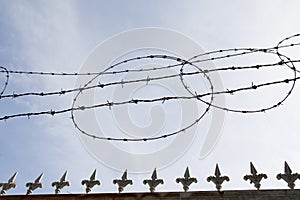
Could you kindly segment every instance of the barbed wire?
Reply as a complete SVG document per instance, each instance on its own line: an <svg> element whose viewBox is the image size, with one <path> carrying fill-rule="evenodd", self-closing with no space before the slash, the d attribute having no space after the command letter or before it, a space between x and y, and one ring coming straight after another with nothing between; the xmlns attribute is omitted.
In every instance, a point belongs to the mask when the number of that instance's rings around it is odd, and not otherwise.
<svg viewBox="0 0 300 200"><path fill-rule="evenodd" d="M28 96L47 96L58 95L58 96L70 93L98 88L103 88L108 86L117 85L123 85L131 83L150 81L163 79L170 78L175 78L179 76L188 75L192 75L208 73L223 71L236 70L255 69L259 69L269 67L274 67L279 66L290 63L296 63L300 62L300 60L291 60L289 61L282 61L274 63L257 65L241 66L219 67L221 68L208 69L201 71L186 73L175 74L166 76L155 77L148 77L144 79L133 80L129 81L119 81L102 84L103 83L98 83L98 84L83 88L63 89L59 91L47 92L35 92L19 93L15 93L3 95L5 89L8 83L9 75L11 71L5 70L0 71L1 72L7 72L7 80L3 89L0 96L0 99L7 98L14 98ZM125 70L109 72L104 72L99 75L108 75L124 73L152 71L164 69L168 69L179 66L184 64L175 64L177 65L172 65L161 67L155 67L148 69L129 70ZM50 74L54 76L64 76L61 74L66 74L75 76L80 75L92 75L97 74L98 77L99 73L94 72L90 73L73 73L75 74L67 73L57 73L48 72L38 75L43 75ZM191 62L189 64L199 63L199 60ZM24 72L24 74L31 75L34 73L28 72ZM151 55L152 58L157 58L158 55ZM3 67L0 67L1 69L7 69ZM205 59L205 61L210 61L206 59ZM40 73L39 71L35 73ZM210 59L215 60L217 59ZM235 50L238 51L238 49ZM161 57L161 55L158 56ZM34 74L37 75L39 74Z"/></svg>
<svg viewBox="0 0 300 200"><path fill-rule="evenodd" d="M280 41L275 47L267 48L236 48L216 50L197 55L187 60L176 56L155 54L156 55L147 55L126 59L108 67L104 71L98 72L69 73L65 72L20 71L8 70L6 67L0 66L0 73L5 74L5 80L4 85L0 93L0 104L2 99L9 98L15 98L29 96L38 96L43 97L56 95L61 96L70 93L75 93L72 103L72 107L58 110L52 109L44 111L19 113L0 117L0 121L4 121L12 118L37 116L44 115L55 115L70 112L72 121L76 129L82 134L95 139L121 141L147 141L160 139L170 137L186 131L201 121L212 107L229 112L245 113L255 113L264 112L279 107L291 95L296 83L300 78L297 74L300 71L296 69L295 64L300 62L298 59L292 59L280 52L279 50L289 48L300 45L299 43L282 44L293 38L300 36L300 34L296 34ZM179 130L159 135L154 137L132 138L104 137L87 131L80 127L78 122L76 121L75 112L106 107L110 109L115 106L143 104L158 102L174 101L175 100L195 100L204 103L206 106L203 112L192 122ZM101 89L113 86L124 86L129 84L140 83L148 84L157 81L175 78L179 78L183 86L189 94L188 96L180 95L173 95L155 98L137 98L121 101L108 101L91 105L77 105L78 98L84 91L95 89ZM35 92L33 91L21 93L4 94L9 82L10 74L15 74L45 76L89 76L93 77L80 87L69 89L62 89L50 92L44 91ZM211 73L226 71L251 70L260 70L266 68L273 68L276 67L285 67L292 72L291 77L279 80L262 83L252 83L247 86L241 86L237 88L228 88L219 91L215 91L214 84L211 78ZM281 84L290 84L286 95L274 104L256 109L235 109L214 104L215 95L231 95L243 91L254 91L264 87L278 85ZM276 55L279 61L260 64L237 66L225 66L208 69L201 69L197 64L209 61L222 61L226 59L254 54L252 53L262 53ZM126 80L106 82L96 82L101 77L115 75L125 75L123 74L157 71L168 69L177 69L177 73ZM209 86L209 91L199 94L191 89L184 77L194 76L200 74L205 79ZM138 62L144 60L163 60L171 62L172 64L147 68L133 69L129 68L118 70L116 68L126 64ZM186 68L195 70L185 72Z"/></svg>
<svg viewBox="0 0 300 200"><path fill-rule="evenodd" d="M1 97L5 91L9 81L9 71L4 67L0 66L1 72L4 73L5 73L5 79L6 79L3 85L3 87L0 93L0 99Z"/></svg>

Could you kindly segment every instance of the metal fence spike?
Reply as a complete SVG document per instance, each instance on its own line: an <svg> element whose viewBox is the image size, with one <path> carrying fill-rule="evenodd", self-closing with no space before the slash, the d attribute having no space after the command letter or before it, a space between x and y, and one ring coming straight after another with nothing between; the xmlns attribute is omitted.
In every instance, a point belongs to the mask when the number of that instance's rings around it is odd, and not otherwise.
<svg viewBox="0 0 300 200"><path fill-rule="evenodd" d="M292 171L286 161L285 162L285 168L284 166L285 170L286 175L287 174L291 174L292 172Z"/></svg>
<svg viewBox="0 0 300 200"><path fill-rule="evenodd" d="M38 188L42 188L42 183L40 182L43 176L43 173L41 173L35 180L34 182L30 182L26 183L26 187L28 187L26 194L26 195L30 195L32 192Z"/></svg>
<svg viewBox="0 0 300 200"><path fill-rule="evenodd" d="M250 168L251 174L257 174L257 171L252 162L250 162Z"/></svg>
<svg viewBox="0 0 300 200"><path fill-rule="evenodd" d="M215 176L209 176L207 179L208 182L212 181L216 186L216 188L219 192L220 191L222 187L222 183L225 181L228 181L226 182L230 181L229 177L227 176L221 176L221 173L219 169L218 164L216 164L215 172Z"/></svg>
<svg viewBox="0 0 300 200"><path fill-rule="evenodd" d="M152 174L151 179L147 179L143 180L143 184L147 185L146 184L150 185L149 186L149 189L151 193L155 192L155 188L160 184L164 184L164 183L163 179L157 179L157 173L155 168Z"/></svg>
<svg viewBox="0 0 300 200"><path fill-rule="evenodd" d="M82 180L81 184L84 185L86 185L86 193L89 193L94 186L96 185L100 185L100 181L98 180L96 180L96 168L90 177L90 179L88 180Z"/></svg>
<svg viewBox="0 0 300 200"><path fill-rule="evenodd" d="M177 178L176 181L177 183L181 183L183 186L184 191L187 192L189 190L189 186L193 183L197 183L197 179L192 177L190 177L189 168L187 167L184 174L184 178Z"/></svg>
<svg viewBox="0 0 300 200"><path fill-rule="evenodd" d="M15 172L12 176L7 182L1 183L0 182L0 187L2 187L1 191L0 192L1 195L5 194L7 190L12 189L10 188L14 188L16 187L16 183L14 181L18 173L19 172Z"/></svg>
<svg viewBox="0 0 300 200"><path fill-rule="evenodd" d="M216 164L215 172L215 176L218 177L222 176L221 175L218 164Z"/></svg>
<svg viewBox="0 0 300 200"><path fill-rule="evenodd" d="M253 183L255 187L256 187L258 191L259 190L261 185L260 183L263 178L267 179L267 175L265 174L257 174L257 171L251 161L250 163L250 170L252 175L245 175L244 178L245 181L250 180L250 184Z"/></svg>
<svg viewBox="0 0 300 200"><path fill-rule="evenodd" d="M127 178L127 171L126 169L121 178L122 179L117 179L113 180L113 184L118 184L118 190L120 194L128 184L132 185L133 183L133 181L128 179Z"/></svg>
<svg viewBox="0 0 300 200"><path fill-rule="evenodd" d="M283 174L279 173L277 176L278 181L279 180L282 179L286 182L288 183L288 187L291 189L294 189L295 185L295 181L298 179L300 179L300 175L297 173L292 173L292 171L287 163L288 162L285 162L284 167L284 169L285 173Z"/></svg>
<svg viewBox="0 0 300 200"><path fill-rule="evenodd" d="M67 175L67 171L65 171L65 172L60 179L60 181L57 181L52 183L52 187L56 187L55 191L55 195L56 194L60 193L61 189L62 189L67 186L71 186L70 185L69 181L67 181L65 180Z"/></svg>

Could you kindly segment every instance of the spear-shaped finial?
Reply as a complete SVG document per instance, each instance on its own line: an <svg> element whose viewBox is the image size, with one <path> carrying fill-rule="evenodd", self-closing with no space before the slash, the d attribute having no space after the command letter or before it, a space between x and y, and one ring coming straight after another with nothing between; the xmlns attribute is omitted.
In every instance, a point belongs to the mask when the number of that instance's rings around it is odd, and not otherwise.
<svg viewBox="0 0 300 200"><path fill-rule="evenodd" d="M291 174L292 172L292 171L286 161L285 162L285 173Z"/></svg>
<svg viewBox="0 0 300 200"><path fill-rule="evenodd" d="M216 188L219 192L221 190L222 186L222 184L225 180L228 181L230 180L228 176L221 176L221 173L219 169L218 164L216 164L215 172L215 176L209 176L207 179L208 182L212 181L216 186Z"/></svg>
<svg viewBox="0 0 300 200"><path fill-rule="evenodd" d="M263 178L267 179L267 175L265 174L257 174L257 171L251 161L250 164L250 170L252 175L246 175L244 176L244 180L250 180L250 183L254 183L254 185L257 189L258 190L259 190L261 185L260 182Z"/></svg>
<svg viewBox="0 0 300 200"><path fill-rule="evenodd" d="M100 185L100 181L98 180L96 180L96 168L90 177L90 179L88 180L82 180L81 184L84 185L86 185L86 193L89 193L94 186L96 185Z"/></svg>
<svg viewBox="0 0 300 200"><path fill-rule="evenodd" d="M121 178L122 179L117 179L113 180L113 184L118 184L118 190L120 194L128 184L132 185L133 183L133 181L128 179L127 178L127 171L126 169Z"/></svg>
<svg viewBox="0 0 300 200"><path fill-rule="evenodd" d="M41 173L35 180L34 182L30 182L26 183L26 187L28 187L27 193L26 193L27 195L31 194L34 190L38 188L42 188L42 183L40 182L43 176L43 173Z"/></svg>
<svg viewBox="0 0 300 200"><path fill-rule="evenodd" d="M1 191L0 192L1 195L5 194L7 190L12 189L10 188L14 188L16 187L16 183L14 181L18 173L16 171L12 176L7 182L1 183L0 182L0 187L2 187Z"/></svg>
<svg viewBox="0 0 300 200"><path fill-rule="evenodd" d="M147 185L146 184L150 185L149 186L149 189L151 193L154 192L156 187L160 184L164 184L164 183L163 179L157 179L157 173L155 168L152 174L151 179L145 179L143 182L143 184Z"/></svg>
<svg viewBox="0 0 300 200"><path fill-rule="evenodd" d="M67 181L65 180L67 175L67 171L65 171L65 172L60 179L60 181L57 181L52 183L52 187L56 187L55 191L55 195L56 194L60 193L61 189L62 189L66 186L70 186L70 185L69 181Z"/></svg>
<svg viewBox="0 0 300 200"><path fill-rule="evenodd" d="M189 190L189 186L194 182L195 183L197 183L197 179L195 178L190 177L189 168L187 167L185 172L184 174L184 178L177 178L176 181L178 183L182 183L184 191L187 192Z"/></svg>
<svg viewBox="0 0 300 200"><path fill-rule="evenodd" d="M288 187L291 189L294 189L295 185L294 181L295 182L298 179L300 179L300 175L297 173L292 173L292 171L286 161L285 162L285 166L284 164L285 172L286 173L282 174L281 173L277 175L277 179L279 180L282 179L288 183Z"/></svg>

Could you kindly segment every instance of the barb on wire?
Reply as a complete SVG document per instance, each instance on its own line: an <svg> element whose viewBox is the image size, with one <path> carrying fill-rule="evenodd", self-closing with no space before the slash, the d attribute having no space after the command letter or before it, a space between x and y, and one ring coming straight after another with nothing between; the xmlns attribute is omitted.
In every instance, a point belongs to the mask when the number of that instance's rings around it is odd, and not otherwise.
<svg viewBox="0 0 300 200"><path fill-rule="evenodd" d="M5 67L0 66L0 75L4 73L5 79L0 95L0 104L2 99L9 98L18 98L28 96L35 96L44 97L57 95L74 94L73 102L71 107L62 109L51 109L43 111L30 112L11 114L0 116L0 121L4 121L12 118L37 116L44 115L56 115L64 113L70 113L72 122L77 130L82 134L95 139L122 141L147 141L160 139L169 137L186 131L201 121L212 108L220 109L225 111L241 113L245 114L252 113L266 112L279 106L290 96L294 89L296 83L300 78L298 74L300 71L296 68L295 64L300 62L300 59L292 59L285 55L280 50L300 45L300 43L295 43L285 44L290 40L300 36L300 34L296 34L280 41L276 46L268 48L236 48L216 50L193 56L189 59L168 55L159 55L161 54L139 56L123 60L106 68L103 72L85 72L81 73L30 71L23 71L9 70ZM116 106L143 104L158 102L175 101L177 100L187 100L200 102L205 105L204 111L195 119L184 127L178 130L151 137L131 138L104 137L88 131L81 127L77 120L76 113L88 110L106 107L110 109ZM108 100L89 105L81 105L80 98L85 91L89 91L117 86L125 87L127 85L138 83L145 83L145 85L158 81L178 78L189 95L172 95L154 98L138 98L116 101ZM56 91L30 91L21 93L15 92L11 94L5 93L9 80L10 74L23 75L52 76L59 76L63 77L68 76L84 76L91 77L84 85L76 88L66 89L61 88ZM249 91L255 91L265 87L276 86L274 85L288 84L289 88L284 96L274 104L254 109L237 109L219 105L214 102L215 97L219 95L233 95L240 92ZM293 74L290 77L277 80L260 83L251 82L251 84L240 86L236 88L227 88L223 90L216 90L210 74L226 71L261 70L266 68L271 69L276 68L285 69ZM277 56L279 60L274 61L262 64L258 63L250 65L234 66L223 66L210 69L203 69L198 66L199 63L204 63L208 61L222 61L231 58L237 58L256 53L268 54ZM95 83L99 77L111 77L118 78L118 75L165 70L172 69L177 73L169 74L160 73L156 76L147 76L143 78L125 79L122 77L121 81L99 82ZM196 75L200 75L208 85L209 91L199 93L193 90L185 79ZM150 68L132 68L126 67L126 64L136 64L141 61L147 60L161 60L168 61L169 65L157 66Z"/></svg>

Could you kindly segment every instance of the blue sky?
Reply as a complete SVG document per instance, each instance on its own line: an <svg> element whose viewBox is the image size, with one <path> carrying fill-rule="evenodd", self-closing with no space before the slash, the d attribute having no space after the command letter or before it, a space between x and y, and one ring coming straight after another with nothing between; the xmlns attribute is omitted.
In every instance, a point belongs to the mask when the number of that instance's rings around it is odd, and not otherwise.
<svg viewBox="0 0 300 200"><path fill-rule="evenodd" d="M12 70L36 71L73 72L79 71L82 64L96 46L108 38L121 32L137 28L152 27L164 28L177 31L196 41L205 51L238 47L268 47L276 45L283 38L300 32L298 16L299 1L291 1L239 1L235 0L223 1L90 1L33 0L29 1L13 0L0 0L1 11L0 16L0 65ZM249 162L253 161L258 170L268 174L269 178L262 183L262 188L286 188L285 182L276 180L276 174L282 172L285 159L295 171L300 170L298 137L298 125L299 113L295 111L299 106L298 83L295 91L281 107L264 114L245 115L232 113L227 113L222 130L222 135L213 151L204 159L198 159L195 155L198 142L194 143L182 157L172 164L158 171L158 176L165 179L165 185L158 188L158 191L181 190L181 186L175 183L176 178L183 175L186 165L190 167L190 174L198 178L199 183L192 186L191 190L214 190L213 184L206 182L206 177L214 172L215 163L219 163L222 172L230 176L232 181L223 185L225 189L238 189L253 188L241 178L249 171ZM68 178L71 182L71 187L63 190L64 193L80 193L85 191L80 184L81 180L89 176L96 167L102 185L94 190L98 192L117 192L116 186L112 184L112 180L121 176L121 172L112 169L97 161L85 150L71 121L68 113L53 117L45 116L14 119L0 123L0 164L0 181L6 181L15 171L20 172L16 180L18 187L8 194L26 194L25 183L33 180L43 171L45 175L43 179L44 187L36 193L54 193L50 184L61 176L65 170L69 171ZM0 100L0 113L15 113L54 108L70 107L72 102L72 94L64 97L52 97L45 99L38 97L29 97ZM30 91L49 91L75 87L75 77L61 79L61 77L52 78L12 75L6 93ZM134 180L134 184L126 191L148 191L147 187L141 184L143 179L151 176L147 174L129 174ZM245 106L245 97L226 99L228 105ZM230 74L223 74L222 79L224 84L233 82L237 77ZM272 99L276 94L277 90L271 90L261 98ZM117 159L117 155L111 155Z"/></svg>

